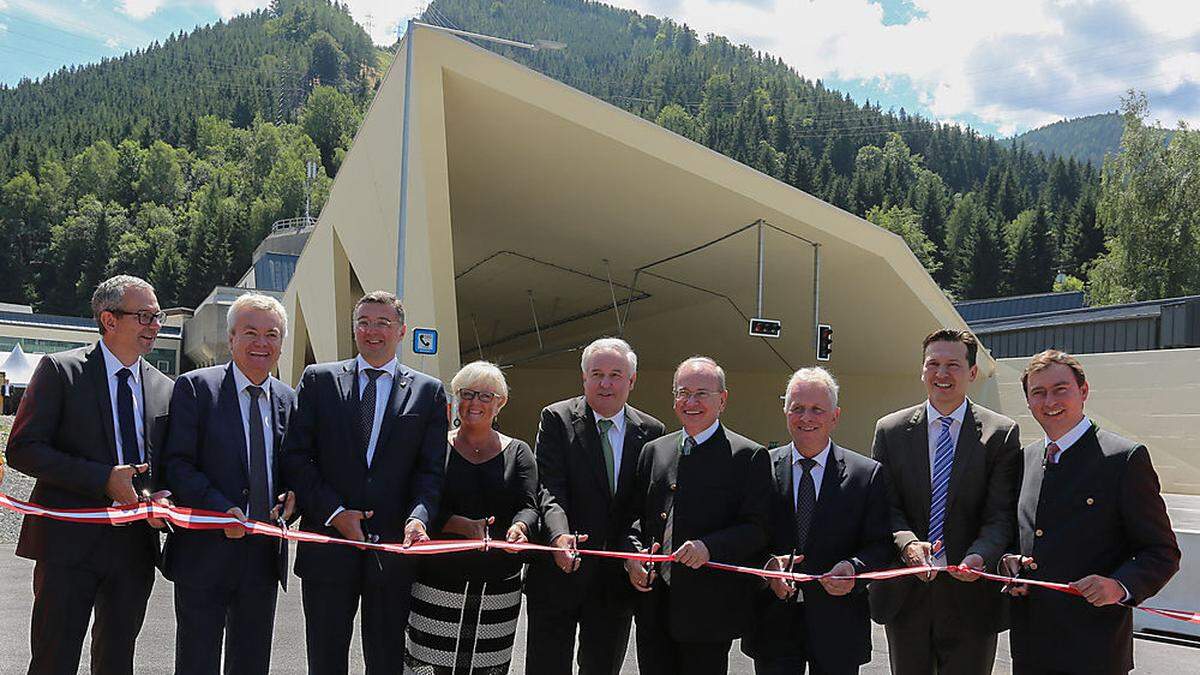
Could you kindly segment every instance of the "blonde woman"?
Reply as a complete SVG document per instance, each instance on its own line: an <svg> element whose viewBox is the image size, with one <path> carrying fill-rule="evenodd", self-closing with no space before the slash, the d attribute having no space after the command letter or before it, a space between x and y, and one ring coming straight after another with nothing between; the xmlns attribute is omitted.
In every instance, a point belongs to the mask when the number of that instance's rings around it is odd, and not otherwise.
<svg viewBox="0 0 1200 675"><path fill-rule="evenodd" d="M438 519L433 522L434 539L479 539L489 536L513 542L526 542L538 523L536 462L528 444L495 431L492 424L508 399L508 386L500 369L493 364L481 360L462 367L450 384L460 426L449 431L449 449ZM424 562L413 589L406 650L406 672L433 675L469 673L480 675L507 673L521 599L521 557L497 551L442 555Z"/></svg>

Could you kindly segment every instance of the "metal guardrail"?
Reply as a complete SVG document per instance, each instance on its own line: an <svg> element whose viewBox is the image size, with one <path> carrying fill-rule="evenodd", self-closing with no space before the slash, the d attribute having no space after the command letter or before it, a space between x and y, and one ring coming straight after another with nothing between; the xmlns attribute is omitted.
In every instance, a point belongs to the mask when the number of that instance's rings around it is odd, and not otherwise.
<svg viewBox="0 0 1200 675"><path fill-rule="evenodd" d="M317 222L317 218L307 217L298 217L294 218L279 220L274 222L271 227L272 233L287 230L300 230L314 228Z"/></svg>

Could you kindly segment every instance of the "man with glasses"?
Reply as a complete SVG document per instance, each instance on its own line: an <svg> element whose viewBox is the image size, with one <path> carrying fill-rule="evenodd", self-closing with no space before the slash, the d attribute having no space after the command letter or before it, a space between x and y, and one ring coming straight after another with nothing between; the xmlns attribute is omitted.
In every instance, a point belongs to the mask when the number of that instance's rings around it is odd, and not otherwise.
<svg viewBox="0 0 1200 675"><path fill-rule="evenodd" d="M309 366L303 373L297 393L298 405L283 440L282 474L287 485L296 492L301 529L356 541L375 540L409 545L429 539L426 530L439 504L447 450L447 399L440 381L399 364L396 351L406 331L403 307L394 294L378 291L364 295L354 306L352 325L359 354L351 360ZM301 578L309 673L346 673L354 618L361 604L363 651L367 674L396 673L403 671L404 640L415 568L409 556L386 555L347 546L332 546L300 542L294 571Z"/></svg>
<svg viewBox="0 0 1200 675"><path fill-rule="evenodd" d="M741 565L761 565L766 542L771 488L770 458L764 447L725 428L718 420L728 401L724 370L709 357L692 357L680 363L673 377L674 410L683 428L644 445L636 469L628 547L631 551L671 553L675 558L656 569L631 560L624 563L630 582L643 596L637 614L636 644L639 669L642 673L669 674L727 673L729 649L749 619L750 599L757 583L753 577L704 567L709 561Z"/></svg>
<svg viewBox="0 0 1200 675"><path fill-rule="evenodd" d="M526 576L529 622L527 634L526 672L533 675L570 673L577 628L579 635L578 671L584 675L617 675L624 661L635 600L619 561L571 555L571 549L621 550L627 531L628 504L633 494L633 477L641 446L665 433L663 423L626 403L637 377L637 356L625 340L603 337L584 348L581 361L584 394L543 408L535 448L542 491L542 541L561 550L553 555L532 558Z"/></svg>
<svg viewBox="0 0 1200 675"><path fill-rule="evenodd" d="M39 505L60 509L86 509L131 505L149 497L160 477L158 458L165 430L173 382L142 358L152 349L164 316L151 285L138 277L119 275L100 283L90 301L101 337L97 344L46 356L40 363L19 406L8 446L8 459L14 468L37 479L30 499ZM35 560L30 673L77 673L86 630L94 612L91 651L91 673L132 673L135 645L153 583L161 521L140 522L114 527L60 521L29 515L24 519L16 554Z"/></svg>

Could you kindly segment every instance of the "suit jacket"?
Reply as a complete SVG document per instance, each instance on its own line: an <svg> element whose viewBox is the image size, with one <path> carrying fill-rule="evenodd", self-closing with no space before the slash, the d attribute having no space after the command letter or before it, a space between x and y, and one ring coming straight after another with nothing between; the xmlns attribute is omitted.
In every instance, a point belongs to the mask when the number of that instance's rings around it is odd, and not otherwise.
<svg viewBox="0 0 1200 675"><path fill-rule="evenodd" d="M712 561L740 565L761 565L767 538L771 476L769 453L760 445L721 426L712 437L694 448L688 457L681 457L682 430L646 443L638 460L632 503L634 514L628 540L629 549L648 547L651 542L662 542L668 515L674 506L672 546L676 548L688 540L701 539L707 547ZM668 617L639 616L639 620L664 620L672 637L681 642L705 642L731 640L740 636L746 624L756 579L706 567L695 570L673 563L669 588L660 576L654 585L670 593ZM655 612L657 605L643 596L642 612Z"/></svg>
<svg viewBox="0 0 1200 675"><path fill-rule="evenodd" d="M628 530L629 503L633 495L638 457L645 443L662 436L665 427L658 420L630 406L625 407L626 427L615 495L610 494L602 446L593 411L581 395L543 408L535 448L541 492L542 543L550 544L559 534L588 534L588 540L579 546L584 549L623 550ZM570 574L563 573L554 563L551 556L543 554L531 559L526 577L526 591L533 601L559 607L572 607L582 600L591 584L600 578L611 579L610 587L617 599L631 602L634 593L620 561L583 556L578 570Z"/></svg>
<svg viewBox="0 0 1200 675"><path fill-rule="evenodd" d="M1116 578L1131 594L1128 604L1095 608L1079 597L1031 587L1028 597L1013 599L1011 642L1014 662L1037 665L1042 668L1086 672L1128 671L1133 668L1132 621L1131 608L1157 593L1178 570L1181 555L1160 491L1159 481L1145 446L1094 426L1063 453L1058 464L1043 466L1044 446L1042 440L1025 447L1018 515L1020 552L1033 558L1038 568L1026 570L1023 577L1068 583L1092 574Z"/></svg>
<svg viewBox="0 0 1200 675"><path fill-rule="evenodd" d="M797 549L793 480L792 445L772 450L773 478L770 504L769 555L789 555L794 549L805 557L795 568L799 572L818 574L827 572L840 561L850 561L857 574L885 568L893 559L892 533L888 524L888 499L885 473L879 463L833 443L825 468L805 549ZM804 656L833 672L848 671L871 660L871 633L866 584L861 582L850 594L837 597L829 595L819 583L802 583L803 603L780 600L766 587L756 593L754 617L741 643L742 652L753 658Z"/></svg>
<svg viewBox="0 0 1200 675"><path fill-rule="evenodd" d="M231 363L191 371L177 378L171 400L172 415L166 445L162 454L166 484L178 505L223 512L235 507L245 510L250 495L248 457L242 410ZM197 587L219 586L235 571L246 565L249 545L268 542L257 538L229 539L219 530L207 531L178 529L167 538L162 565L164 576L173 581ZM295 404L295 390L273 378L270 385L273 491L272 500L287 489L279 468L283 436ZM278 565L265 571L279 581Z"/></svg>
<svg viewBox="0 0 1200 675"><path fill-rule="evenodd" d="M53 508L103 508L113 504L104 487L113 466L118 464L113 417L103 352L98 344L45 356L37 367L19 407L8 444L7 459L15 469L37 479L30 499L37 504ZM18 556L69 565L90 559L94 547L111 532L113 528L51 520L33 515L24 519L16 552ZM172 383L170 379L143 359L139 361L142 400L144 447L154 483L161 486L160 449L165 434ZM159 533L142 521L128 526L143 532L139 546L151 565L158 554Z"/></svg>
<svg viewBox="0 0 1200 675"><path fill-rule="evenodd" d="M297 391L297 407L284 436L281 466L284 479L297 496L302 530L340 537L335 529L324 525L338 507L375 512L365 524L385 542L401 542L406 521L416 517L428 526L437 512L447 453L447 399L441 381L398 364L370 467L366 461L366 442L356 429L360 409L356 359L306 367ZM357 572L363 551L345 546L329 546L302 542L298 545L295 572L301 577L340 581ZM399 556L381 556L384 565L411 570Z"/></svg>
<svg viewBox="0 0 1200 675"><path fill-rule="evenodd" d="M944 533L947 563L956 564L972 552L981 555L988 570L993 567L1015 536L1015 509L1020 477L1020 451L1019 428L1013 420L969 401L955 450L948 488ZM909 542L928 539L931 498L931 487L926 404L922 404L887 415L877 422L872 456L884 466L889 481L890 521L897 555ZM953 582L947 589L952 606L937 608L967 630L978 633L997 632L1007 629L1007 605L992 584ZM910 576L870 585L872 618L884 624L895 617L914 588L923 582Z"/></svg>

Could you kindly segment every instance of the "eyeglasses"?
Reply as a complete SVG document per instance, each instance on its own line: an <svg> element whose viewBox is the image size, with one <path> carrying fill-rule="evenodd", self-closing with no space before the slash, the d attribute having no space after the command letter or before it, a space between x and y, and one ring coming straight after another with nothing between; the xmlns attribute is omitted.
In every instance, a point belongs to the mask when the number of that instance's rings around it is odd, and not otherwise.
<svg viewBox="0 0 1200 675"><path fill-rule="evenodd" d="M106 310L115 315L122 316L133 315L137 317L139 324L146 326L152 325L156 321L161 324L167 316L165 312L161 310L153 312L148 310L129 311L117 308Z"/></svg>
<svg viewBox="0 0 1200 675"><path fill-rule="evenodd" d="M691 391L686 389L674 389L673 394L676 401L685 401L693 399L701 403L705 402L711 397L720 392L704 390Z"/></svg>
<svg viewBox="0 0 1200 675"><path fill-rule="evenodd" d="M500 395L492 392L481 392L468 389L463 389L458 392L459 399L463 401L469 401L478 399L482 403L490 403Z"/></svg>
<svg viewBox="0 0 1200 675"><path fill-rule="evenodd" d="M379 319L372 321L365 319L359 319L354 323L356 330L367 330L371 328L382 330L386 330L391 328L393 324L393 321L386 319Z"/></svg>

